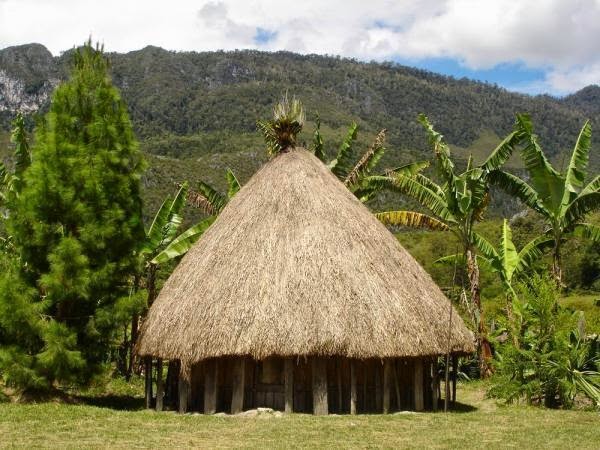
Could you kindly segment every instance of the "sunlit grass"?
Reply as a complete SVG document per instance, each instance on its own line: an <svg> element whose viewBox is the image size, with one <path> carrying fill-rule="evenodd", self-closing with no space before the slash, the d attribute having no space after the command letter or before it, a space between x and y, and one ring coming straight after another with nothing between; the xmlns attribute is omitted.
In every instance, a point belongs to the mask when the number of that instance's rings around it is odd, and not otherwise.
<svg viewBox="0 0 600 450"><path fill-rule="evenodd" d="M289 448L368 448L378 447L397 448L402 447L425 448L597 448L600 441L600 416L597 412L549 410L522 406L499 406L493 401L485 398L485 385L478 383L461 386L458 393L462 412L405 414L314 417L310 415L292 415L279 418L259 416L254 418L216 417L189 414L184 416L171 412L158 413L141 409L143 405L141 397L115 394L108 396L95 395L79 398L79 404L67 404L51 402L36 404L0 404L0 447L57 447L61 448L152 447L166 446L210 448L250 447ZM119 391L126 388L115 386Z"/></svg>

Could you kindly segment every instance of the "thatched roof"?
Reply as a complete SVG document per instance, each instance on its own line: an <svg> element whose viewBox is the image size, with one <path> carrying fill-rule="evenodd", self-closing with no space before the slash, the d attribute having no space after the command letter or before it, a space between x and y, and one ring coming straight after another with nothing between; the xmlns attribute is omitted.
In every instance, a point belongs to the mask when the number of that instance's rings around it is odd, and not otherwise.
<svg viewBox="0 0 600 450"><path fill-rule="evenodd" d="M271 355L340 355L359 358L440 355L446 353L450 303L430 277L397 240L348 190L321 161L304 149L297 149L279 155L262 167L224 209L216 221L182 260L166 283L149 312L138 341L138 353L193 363L204 358L228 355L250 355L260 359ZM457 313L453 310L451 345L453 353L473 352L473 337Z"/></svg>

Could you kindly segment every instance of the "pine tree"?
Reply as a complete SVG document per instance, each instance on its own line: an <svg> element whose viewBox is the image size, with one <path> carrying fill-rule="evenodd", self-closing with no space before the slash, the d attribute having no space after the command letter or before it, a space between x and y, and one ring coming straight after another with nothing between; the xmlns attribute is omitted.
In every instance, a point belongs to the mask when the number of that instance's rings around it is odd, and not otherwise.
<svg viewBox="0 0 600 450"><path fill-rule="evenodd" d="M125 105L110 80L107 61L101 48L93 48L90 41L74 52L72 73L69 80L58 87L54 94L49 111L36 131L35 144L32 153L33 162L23 175L23 186L8 221L20 262L19 279L36 293L29 296L32 304L42 318L37 326L38 344L25 349L32 358L32 367L47 381L77 379L84 380L96 373L107 360L116 333L115 312L119 299L127 295L127 279L138 269L135 248L144 237L141 213L140 180L143 163L132 129ZM5 307L11 299L4 298Z"/></svg>

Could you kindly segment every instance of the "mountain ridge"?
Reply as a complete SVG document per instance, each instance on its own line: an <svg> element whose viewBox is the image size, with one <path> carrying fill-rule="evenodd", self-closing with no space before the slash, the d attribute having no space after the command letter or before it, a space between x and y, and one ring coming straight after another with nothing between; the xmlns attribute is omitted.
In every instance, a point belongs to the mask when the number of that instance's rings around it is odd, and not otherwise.
<svg viewBox="0 0 600 450"><path fill-rule="evenodd" d="M196 178L222 183L224 164L241 172L241 179L249 177L265 158L262 140L256 129L256 119L270 117L273 104L286 92L302 99L307 112L307 127L301 138L309 143L318 112L322 121L327 150L333 155L350 121L356 121L361 129L358 146L365 147L380 128L388 128L388 151L381 165L389 167L417 159L429 159L431 155L422 128L416 121L417 114L425 113L453 147L464 157L469 153L482 156L490 152L493 148L478 148L483 141L487 145L510 132L516 112L530 112L543 147L554 162L564 166L584 120L589 118L595 131L600 129L600 86L589 86L564 98L557 98L546 95L532 96L512 92L492 84L442 75L393 63L361 62L340 57L248 50L205 52L175 52L152 46L126 53L107 53L114 82L128 106L131 118L142 149L148 153L151 168L156 176L172 174L157 188L162 194L172 188L176 160L189 161L188 165L211 173L197 173ZM67 76L72 49L55 56L39 43L0 49L0 129L9 130L11 117L20 109L31 116L46 111L53 88ZM600 147L595 139L590 163L600 168Z"/></svg>

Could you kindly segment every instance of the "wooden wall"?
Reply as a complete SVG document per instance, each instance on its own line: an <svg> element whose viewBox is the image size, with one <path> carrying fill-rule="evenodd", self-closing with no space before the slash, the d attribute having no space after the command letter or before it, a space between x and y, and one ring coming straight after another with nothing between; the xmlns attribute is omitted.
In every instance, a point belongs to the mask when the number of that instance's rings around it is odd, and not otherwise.
<svg viewBox="0 0 600 450"><path fill-rule="evenodd" d="M433 409L437 390L434 394L435 372L432 368L433 359L379 359L353 360L341 358L324 358L327 383L327 413L351 414L351 365L353 365L356 379L356 413L377 413L419 409ZM266 407L283 411L285 407L285 360L281 358L271 358L261 361L245 358L241 362L239 358L224 357L202 361L191 368L190 377L189 410L203 412L207 406L206 397L208 392L208 405L210 405L210 389L204 385L211 382L212 375L216 376L215 412L231 412L232 398L235 376L243 373L244 386L243 397L243 410ZM313 413L313 367L311 358L300 357L291 359L293 383L293 412ZM423 401L418 401L420 395Z"/></svg>

